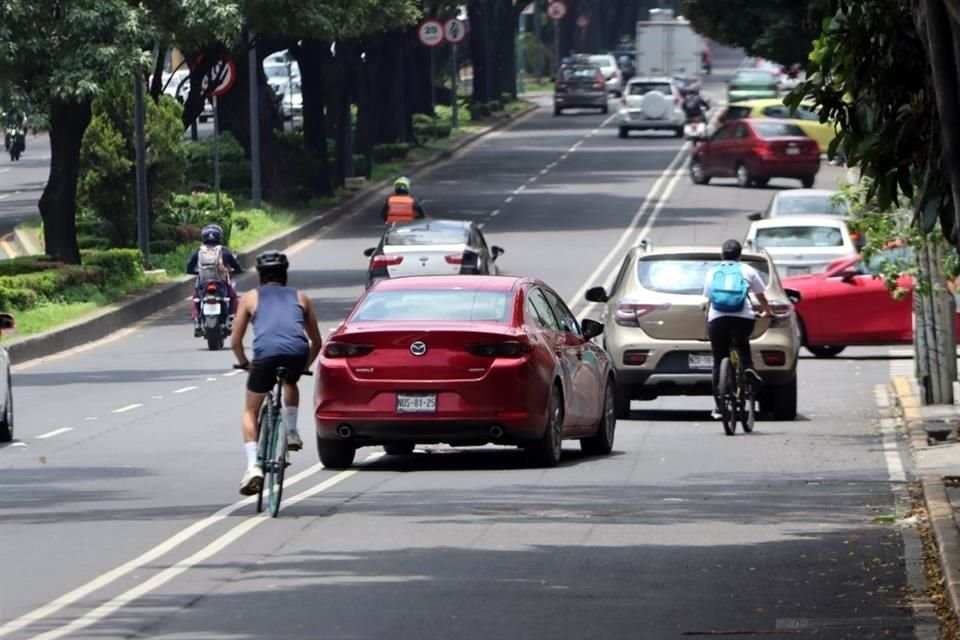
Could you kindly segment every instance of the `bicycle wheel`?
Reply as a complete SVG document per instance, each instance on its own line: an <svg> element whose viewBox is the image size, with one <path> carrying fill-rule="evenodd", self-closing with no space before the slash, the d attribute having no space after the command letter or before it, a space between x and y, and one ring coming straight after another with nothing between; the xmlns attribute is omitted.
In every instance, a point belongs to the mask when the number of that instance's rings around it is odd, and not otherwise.
<svg viewBox="0 0 960 640"><path fill-rule="evenodd" d="M750 382L744 381L742 386L743 404L743 410L741 414L741 423L745 433L752 433L754 427L756 415L756 393L754 385Z"/></svg>
<svg viewBox="0 0 960 640"><path fill-rule="evenodd" d="M272 393L266 397L264 404L261 407L258 417L259 432L258 443L258 463L264 476L257 494L257 502L256 509L258 514L263 511L263 496L264 486L267 480L266 476L268 469L268 455L270 430L268 419L269 409Z"/></svg>
<svg viewBox="0 0 960 640"><path fill-rule="evenodd" d="M733 381L733 370L729 358L724 358L721 362L720 366L718 391L721 399L720 406L721 418L725 434L733 436L736 428L736 405L734 396Z"/></svg>
<svg viewBox="0 0 960 640"><path fill-rule="evenodd" d="M271 455L270 465L271 469L268 493L268 503L272 517L277 517L281 502L285 469L287 465L287 445L286 434L278 411L273 421Z"/></svg>

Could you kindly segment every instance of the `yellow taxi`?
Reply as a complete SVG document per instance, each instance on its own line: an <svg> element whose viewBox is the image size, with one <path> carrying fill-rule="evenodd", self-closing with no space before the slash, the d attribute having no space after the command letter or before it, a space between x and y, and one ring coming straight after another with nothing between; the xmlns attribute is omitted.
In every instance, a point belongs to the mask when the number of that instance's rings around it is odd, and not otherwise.
<svg viewBox="0 0 960 640"><path fill-rule="evenodd" d="M778 98L770 99L755 99L730 103L727 107L719 116L717 126L729 120L768 118L774 118L782 120L788 120L800 127L806 134L817 142L821 153L826 153L829 145L836 135L835 124L831 121L821 123L817 114L813 112L810 104L804 103L794 113Z"/></svg>

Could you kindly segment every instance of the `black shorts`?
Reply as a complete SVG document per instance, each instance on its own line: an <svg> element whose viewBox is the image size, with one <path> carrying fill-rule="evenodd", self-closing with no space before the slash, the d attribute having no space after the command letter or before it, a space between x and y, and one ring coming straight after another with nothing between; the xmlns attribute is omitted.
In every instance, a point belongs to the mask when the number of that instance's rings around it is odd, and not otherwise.
<svg viewBox="0 0 960 640"><path fill-rule="evenodd" d="M266 394L276 385L276 370L281 367L287 368L288 372L287 381L293 384L297 383L302 373L307 368L307 355L285 355L283 356L273 356L253 361L250 366L247 384L247 389L253 393Z"/></svg>

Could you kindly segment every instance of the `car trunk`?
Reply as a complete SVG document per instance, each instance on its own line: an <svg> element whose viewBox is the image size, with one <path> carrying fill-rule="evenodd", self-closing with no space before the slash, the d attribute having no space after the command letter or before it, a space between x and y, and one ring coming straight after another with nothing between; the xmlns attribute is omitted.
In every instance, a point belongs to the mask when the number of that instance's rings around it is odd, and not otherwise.
<svg viewBox="0 0 960 640"><path fill-rule="evenodd" d="M815 140L804 137L784 137L780 138L766 139L766 145L776 157L786 160L796 159L797 160L806 160L813 156L819 158L819 148Z"/></svg>
<svg viewBox="0 0 960 640"><path fill-rule="evenodd" d="M466 255L464 244L450 244L448 245L421 245L417 246L389 245L385 246L383 250L386 257L387 269L390 277L396 277L420 275L455 275L460 273ZM468 259L475 259L475 255L470 251Z"/></svg>

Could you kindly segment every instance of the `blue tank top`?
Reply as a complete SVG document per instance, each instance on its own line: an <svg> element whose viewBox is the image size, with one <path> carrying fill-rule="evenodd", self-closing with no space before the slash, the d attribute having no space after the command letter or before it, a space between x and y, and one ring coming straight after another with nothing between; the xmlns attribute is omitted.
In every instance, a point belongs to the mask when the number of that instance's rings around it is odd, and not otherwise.
<svg viewBox="0 0 960 640"><path fill-rule="evenodd" d="M309 352L309 345L305 332L305 312L299 303L297 292L295 288L273 285L259 287L257 307L252 319L254 330L253 350L255 360L276 356L307 356Z"/></svg>

